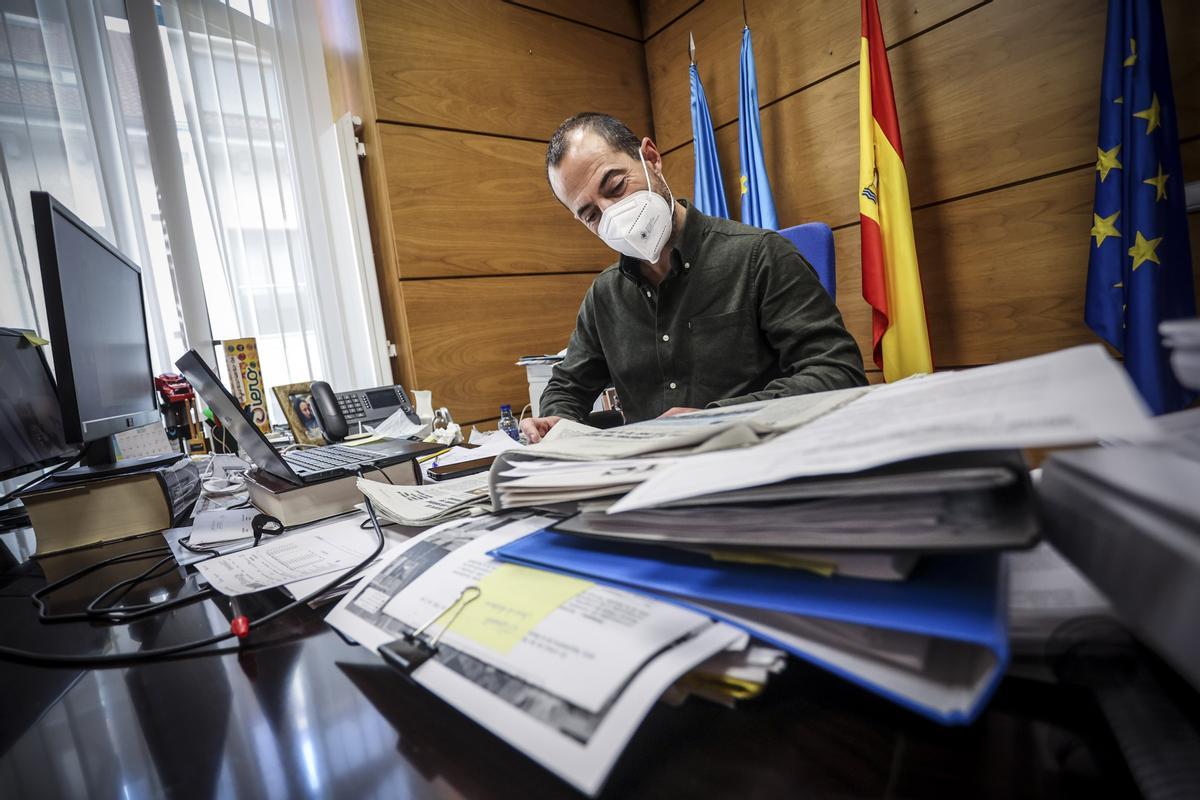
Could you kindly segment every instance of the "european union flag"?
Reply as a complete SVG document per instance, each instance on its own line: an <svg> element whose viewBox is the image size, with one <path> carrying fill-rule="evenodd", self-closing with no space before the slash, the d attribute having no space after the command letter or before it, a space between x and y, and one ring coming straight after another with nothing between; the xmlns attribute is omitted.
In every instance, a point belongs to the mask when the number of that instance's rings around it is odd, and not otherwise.
<svg viewBox="0 0 1200 800"><path fill-rule="evenodd" d="M700 212L713 216L728 218L729 214L723 186L723 180L717 155L714 132L706 98L696 64L693 62L690 67L692 128L695 166L694 183L694 205Z"/></svg>
<svg viewBox="0 0 1200 800"><path fill-rule="evenodd" d="M746 224L775 231L779 228L772 194L763 157L760 127L756 77L750 29L744 26L740 65L739 112L741 221Z"/></svg>
<svg viewBox="0 0 1200 800"><path fill-rule="evenodd" d="M1180 149L1161 8L1158 0L1110 0L1102 80L1098 154L1085 313L1086 324L1124 355L1127 370L1154 413L1159 414L1180 409L1190 401L1190 394L1176 382L1157 329L1160 321L1196 315Z"/></svg>

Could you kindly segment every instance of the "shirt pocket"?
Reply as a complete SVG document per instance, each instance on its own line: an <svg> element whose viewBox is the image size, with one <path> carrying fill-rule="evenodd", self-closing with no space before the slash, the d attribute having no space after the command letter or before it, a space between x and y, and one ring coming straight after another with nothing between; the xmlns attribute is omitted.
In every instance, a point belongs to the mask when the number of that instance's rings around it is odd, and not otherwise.
<svg viewBox="0 0 1200 800"><path fill-rule="evenodd" d="M691 342L692 382L701 395L696 402L706 403L729 396L756 372L757 357L753 347L751 312L745 308L728 312L692 318L688 323Z"/></svg>

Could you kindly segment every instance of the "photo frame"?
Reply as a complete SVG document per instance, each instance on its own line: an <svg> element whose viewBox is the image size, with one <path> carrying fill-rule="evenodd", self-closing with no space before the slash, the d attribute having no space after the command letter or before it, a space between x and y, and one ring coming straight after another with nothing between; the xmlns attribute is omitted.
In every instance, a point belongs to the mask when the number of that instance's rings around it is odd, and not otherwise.
<svg viewBox="0 0 1200 800"><path fill-rule="evenodd" d="M326 441L317 419L311 396L311 382L304 382L273 387L272 391L284 414L297 444L324 445Z"/></svg>

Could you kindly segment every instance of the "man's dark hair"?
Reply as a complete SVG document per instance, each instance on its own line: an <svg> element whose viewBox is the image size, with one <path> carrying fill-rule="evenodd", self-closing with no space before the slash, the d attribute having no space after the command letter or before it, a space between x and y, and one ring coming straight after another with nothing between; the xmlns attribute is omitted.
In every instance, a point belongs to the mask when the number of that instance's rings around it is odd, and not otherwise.
<svg viewBox="0 0 1200 800"><path fill-rule="evenodd" d="M560 164L568 149L568 137L577 130L588 129L600 135L614 151L623 152L635 159L639 158L641 139L637 136L621 121L609 115L596 112L581 112L565 120L554 133L549 142L546 158L547 170Z"/></svg>

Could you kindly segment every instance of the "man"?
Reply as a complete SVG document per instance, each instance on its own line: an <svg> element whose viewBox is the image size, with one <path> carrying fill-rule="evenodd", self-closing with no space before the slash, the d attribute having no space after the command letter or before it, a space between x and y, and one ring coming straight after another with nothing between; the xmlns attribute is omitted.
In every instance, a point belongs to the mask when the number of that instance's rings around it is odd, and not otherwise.
<svg viewBox="0 0 1200 800"><path fill-rule="evenodd" d="M861 356L838 311L811 267L788 241L776 233L704 215L673 194L662 174L662 159L650 138L639 139L623 123L607 115L587 112L568 118L553 135L547 151L547 176L556 198L579 220L621 256L597 277L584 298L564 361L556 367L540 402L542 417L523 420L521 430L536 443L561 419L584 420L602 389L615 385L627 422L720 406L866 384Z"/></svg>

